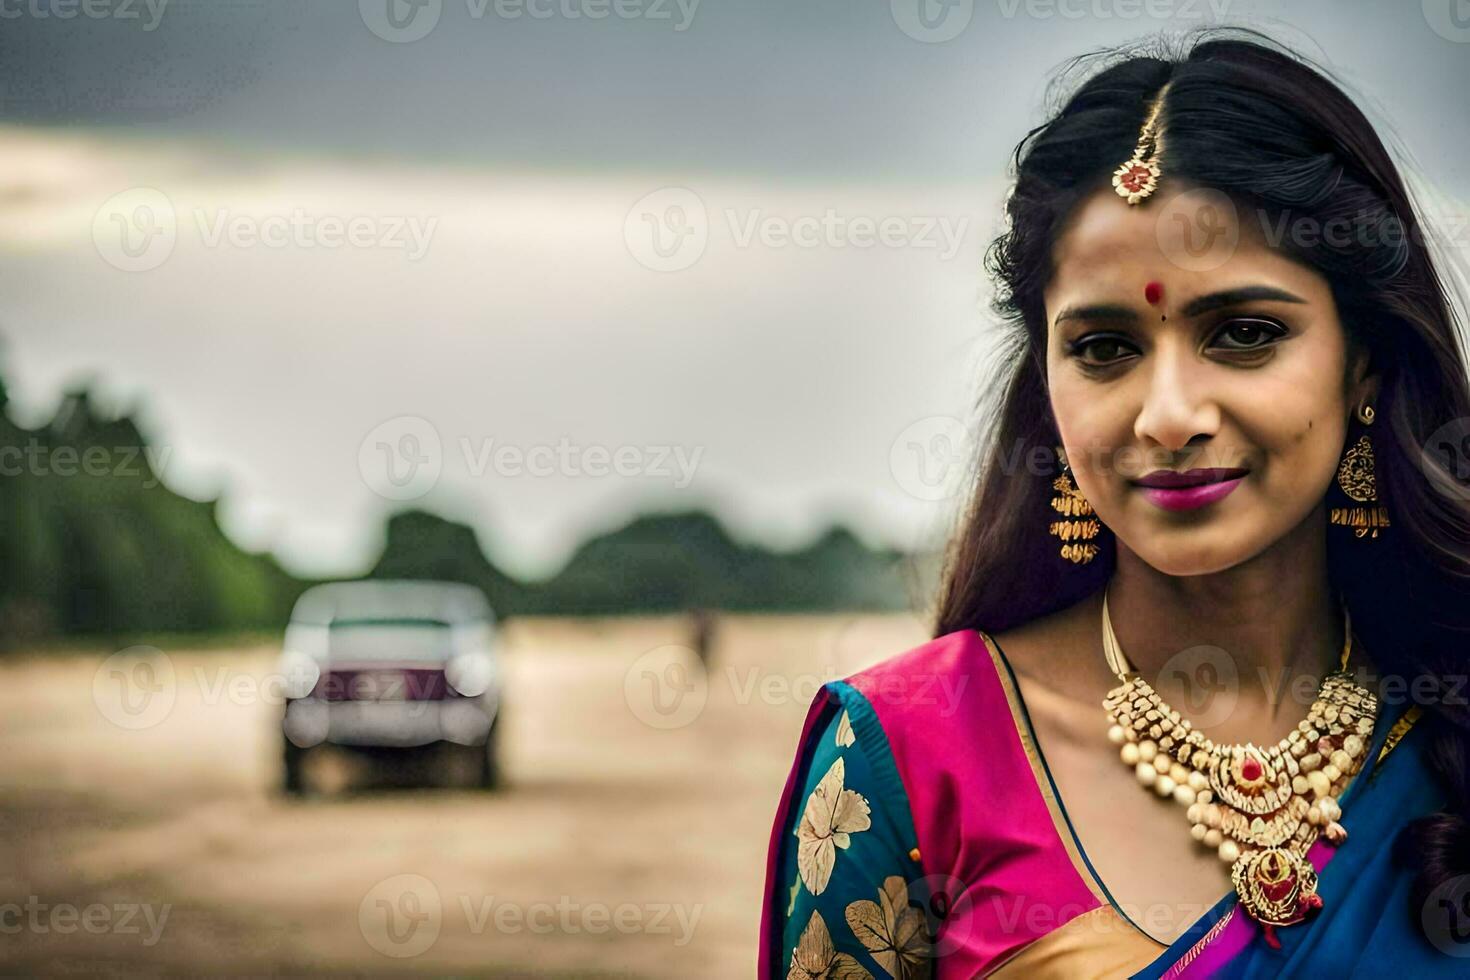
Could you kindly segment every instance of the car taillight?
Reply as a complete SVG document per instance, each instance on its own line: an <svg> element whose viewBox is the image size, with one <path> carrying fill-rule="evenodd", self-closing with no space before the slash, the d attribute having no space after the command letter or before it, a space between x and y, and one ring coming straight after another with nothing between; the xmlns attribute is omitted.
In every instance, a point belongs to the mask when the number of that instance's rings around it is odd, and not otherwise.
<svg viewBox="0 0 1470 980"><path fill-rule="evenodd" d="M445 671L446 678L453 691L465 697L480 697L490 688L494 675L494 664L489 655L482 652L472 652L455 656L446 664Z"/></svg>
<svg viewBox="0 0 1470 980"><path fill-rule="evenodd" d="M313 692L321 680L322 672L316 661L308 655L288 647L283 650L278 666L282 695L288 700L306 697Z"/></svg>

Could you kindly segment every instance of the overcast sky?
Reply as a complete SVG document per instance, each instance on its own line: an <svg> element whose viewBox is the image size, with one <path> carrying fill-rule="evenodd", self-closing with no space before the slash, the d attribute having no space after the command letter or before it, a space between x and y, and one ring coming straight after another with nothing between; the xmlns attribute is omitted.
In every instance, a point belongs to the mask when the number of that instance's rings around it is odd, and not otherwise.
<svg viewBox="0 0 1470 980"><path fill-rule="evenodd" d="M955 0L949 6L843 0L454 0L270 3L253 0L0 0L0 322L5 374L24 420L45 417L66 385L91 376L115 406L137 405L162 448L169 485L196 496L226 493L225 527L242 545L273 548L297 572L353 575L376 555L383 513L414 504L475 522L494 557L523 575L553 572L579 540L648 507L713 506L739 535L777 545L800 545L834 519L850 522L871 542L915 546L941 526L949 502L935 489L990 350L980 253L996 230L1008 153L1040 116L1047 77L1070 56L1144 34L1224 20L1258 26L1333 65L1453 217L1470 194L1470 133L1462 100L1470 85L1470 26L1449 0L1409 4L1200 0Z"/></svg>

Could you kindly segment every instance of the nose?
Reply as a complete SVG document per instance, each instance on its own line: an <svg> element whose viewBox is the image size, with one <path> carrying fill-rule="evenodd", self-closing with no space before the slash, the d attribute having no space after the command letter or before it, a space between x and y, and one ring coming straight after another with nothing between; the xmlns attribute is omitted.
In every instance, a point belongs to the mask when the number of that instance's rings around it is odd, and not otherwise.
<svg viewBox="0 0 1470 980"><path fill-rule="evenodd" d="M1146 387L1134 427L1135 437L1144 445L1156 445L1170 452L1181 450L1195 440L1212 436L1218 431L1220 412L1204 370L1187 344L1161 337L1152 355L1150 370L1139 373Z"/></svg>

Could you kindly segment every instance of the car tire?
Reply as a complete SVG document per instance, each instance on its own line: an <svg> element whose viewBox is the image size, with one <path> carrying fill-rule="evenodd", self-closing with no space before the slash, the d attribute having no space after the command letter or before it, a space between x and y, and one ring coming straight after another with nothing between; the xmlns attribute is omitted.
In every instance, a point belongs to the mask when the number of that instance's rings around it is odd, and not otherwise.
<svg viewBox="0 0 1470 980"><path fill-rule="evenodd" d="M490 791L500 788L502 781L498 745L499 717L490 726L485 743L478 747L478 760L477 785L480 789Z"/></svg>
<svg viewBox="0 0 1470 980"><path fill-rule="evenodd" d="M298 797L306 794L303 775L305 756L309 750L297 746L287 738L283 738L283 773L282 790L288 796Z"/></svg>

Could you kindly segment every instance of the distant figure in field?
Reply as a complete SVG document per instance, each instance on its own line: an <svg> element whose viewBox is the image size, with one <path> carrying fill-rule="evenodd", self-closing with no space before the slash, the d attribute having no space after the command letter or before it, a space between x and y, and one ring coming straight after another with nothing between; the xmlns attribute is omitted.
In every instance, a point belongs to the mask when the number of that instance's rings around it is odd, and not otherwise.
<svg viewBox="0 0 1470 980"><path fill-rule="evenodd" d="M692 623L692 646L700 662L705 669L709 670L716 620L715 614L709 609L699 608L691 611Z"/></svg>

